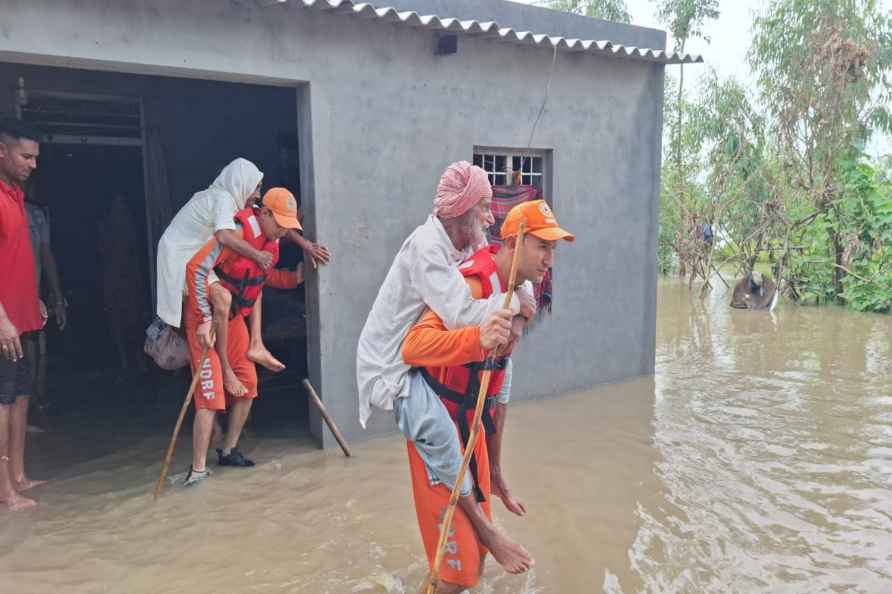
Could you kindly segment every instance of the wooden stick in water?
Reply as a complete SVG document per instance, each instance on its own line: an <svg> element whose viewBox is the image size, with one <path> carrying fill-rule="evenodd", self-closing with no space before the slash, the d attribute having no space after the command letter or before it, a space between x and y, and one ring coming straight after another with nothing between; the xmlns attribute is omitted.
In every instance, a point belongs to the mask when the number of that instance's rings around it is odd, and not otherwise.
<svg viewBox="0 0 892 594"><path fill-rule="evenodd" d="M340 433L334 422L329 415L322 402L309 380L305 377L303 384L310 396L312 401L319 411L324 420L335 437L343 452L346 457L351 457L352 454L344 439Z"/></svg>
<svg viewBox="0 0 892 594"><path fill-rule="evenodd" d="M472 425L457 479L452 490L446 513L441 527L436 554L426 586L426 594L434 594L439 580L439 572L442 564L447 539L465 475L476 446L480 428L484 402L489 388L491 376L494 353L488 353L487 358L487 365L482 374ZM523 244L525 225L521 223L518 231L515 252L513 256L507 291L503 307L509 308L513 296L520 251Z"/></svg>
<svg viewBox="0 0 892 594"><path fill-rule="evenodd" d="M172 456L174 452L179 431L191 401L199 379L201 370L207 355L208 348L206 345L202 351L198 367L194 372L193 377L174 428L171 440L165 457L160 475L154 493L154 499L157 499L163 491L165 479L170 467Z"/></svg>

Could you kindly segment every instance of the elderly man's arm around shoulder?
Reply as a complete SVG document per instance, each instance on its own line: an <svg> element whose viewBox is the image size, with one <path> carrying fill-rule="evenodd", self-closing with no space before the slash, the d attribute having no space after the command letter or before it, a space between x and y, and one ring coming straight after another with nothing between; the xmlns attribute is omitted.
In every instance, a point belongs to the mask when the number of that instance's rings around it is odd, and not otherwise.
<svg viewBox="0 0 892 594"><path fill-rule="evenodd" d="M445 327L451 330L471 326L480 326L490 314L502 308L505 294L493 294L487 299L475 299L465 279L456 266L448 262L445 255L439 255L432 250L423 250L418 254L411 271L412 284L424 298L426 304L440 319ZM512 298L511 309L514 313L520 312L520 302L516 296Z"/></svg>
<svg viewBox="0 0 892 594"><path fill-rule="evenodd" d="M449 331L434 312L429 310L410 331L403 343L402 354L404 362L408 365L416 367L445 367L483 361L486 353L506 344L510 341L513 312L507 309L499 309L489 315L482 326L471 326Z"/></svg>

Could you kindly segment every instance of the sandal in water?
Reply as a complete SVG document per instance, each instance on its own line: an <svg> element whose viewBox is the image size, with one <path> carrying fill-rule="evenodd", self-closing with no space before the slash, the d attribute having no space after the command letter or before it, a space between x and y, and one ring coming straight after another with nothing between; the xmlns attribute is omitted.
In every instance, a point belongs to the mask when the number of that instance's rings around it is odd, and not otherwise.
<svg viewBox="0 0 892 594"><path fill-rule="evenodd" d="M245 457L240 451L235 448L234 447L228 455L224 455L222 449L217 448L216 451L218 455L218 465L223 466L246 467L252 467L256 464L251 460Z"/></svg>
<svg viewBox="0 0 892 594"><path fill-rule="evenodd" d="M183 482L183 486L187 487L196 485L209 477L211 473L209 469L205 469L204 471L195 471L190 465L190 467Z"/></svg>

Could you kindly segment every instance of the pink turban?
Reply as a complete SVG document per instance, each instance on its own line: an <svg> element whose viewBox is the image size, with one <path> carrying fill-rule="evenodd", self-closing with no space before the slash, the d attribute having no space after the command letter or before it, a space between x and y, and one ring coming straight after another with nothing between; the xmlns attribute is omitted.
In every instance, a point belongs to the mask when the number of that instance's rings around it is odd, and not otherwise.
<svg viewBox="0 0 892 594"><path fill-rule="evenodd" d="M473 166L466 161L460 161L450 165L442 175L438 185L434 205L433 214L444 219L449 219L458 217L465 213L483 199L492 197L492 189L485 171L479 167Z"/></svg>

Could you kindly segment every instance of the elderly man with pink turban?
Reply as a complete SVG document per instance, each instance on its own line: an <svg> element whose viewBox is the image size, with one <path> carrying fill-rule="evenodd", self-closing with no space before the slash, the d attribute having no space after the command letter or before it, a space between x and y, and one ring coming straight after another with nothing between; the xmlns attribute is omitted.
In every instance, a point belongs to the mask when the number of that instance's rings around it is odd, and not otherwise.
<svg viewBox="0 0 892 594"><path fill-rule="evenodd" d="M380 289L360 335L357 351L357 380L359 395L359 422L365 428L373 407L393 412L398 426L408 440L414 443L431 479L452 488L457 480L462 454L451 417L439 398L418 373L403 361L401 349L408 332L427 309L433 310L449 330L480 325L482 332L501 334L505 342L519 334L524 318L529 319L535 311L531 285L522 286L513 299L510 311L502 309L504 294L495 292L487 299L475 300L458 266L486 244L485 229L494 223L491 207L492 189L485 171L465 161L450 164L438 184L432 215L409 235L398 252ZM526 551L499 532L491 545L507 550L506 557L526 559ZM524 505L511 495L503 481L493 487L508 508L521 516L525 511ZM461 503L473 499L471 478L466 476L461 489ZM499 395L500 401L507 402L511 370L506 370L503 394Z"/></svg>

